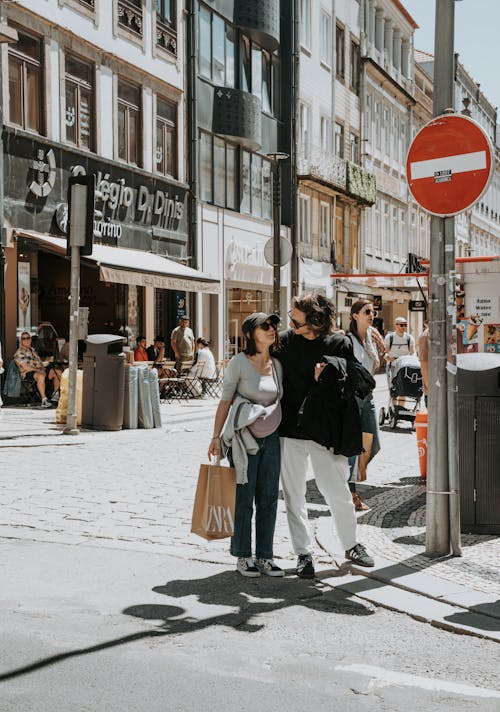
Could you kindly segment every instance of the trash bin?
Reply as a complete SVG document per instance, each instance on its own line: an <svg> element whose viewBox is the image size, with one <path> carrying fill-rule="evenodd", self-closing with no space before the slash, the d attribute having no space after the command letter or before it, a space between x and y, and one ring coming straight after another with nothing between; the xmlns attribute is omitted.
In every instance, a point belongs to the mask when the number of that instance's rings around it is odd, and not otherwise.
<svg viewBox="0 0 500 712"><path fill-rule="evenodd" d="M420 473L422 478L425 479L427 472L427 428L428 414L425 412L418 412L415 417L415 425L417 441L417 445L419 460Z"/></svg>
<svg viewBox="0 0 500 712"><path fill-rule="evenodd" d="M491 533L500 533L500 437L500 354L484 353L470 353L457 355L458 470L460 486L461 524L462 532Z"/></svg>
<svg viewBox="0 0 500 712"><path fill-rule="evenodd" d="M96 334L87 336L86 349L83 360L83 399L82 422L85 427L101 430L121 430L123 422L124 394L124 355L122 351L124 340L122 336L105 334Z"/></svg>

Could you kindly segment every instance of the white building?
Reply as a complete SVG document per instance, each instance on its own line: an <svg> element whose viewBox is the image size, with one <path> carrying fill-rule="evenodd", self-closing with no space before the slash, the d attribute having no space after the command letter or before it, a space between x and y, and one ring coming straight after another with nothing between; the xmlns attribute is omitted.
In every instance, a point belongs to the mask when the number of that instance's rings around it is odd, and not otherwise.
<svg viewBox="0 0 500 712"><path fill-rule="evenodd" d="M13 353L17 331L25 327L35 332L39 322L51 322L61 336L68 330L69 267L66 258L66 195L69 175L95 173L102 197L98 205L103 217L94 224L97 230L93 255L82 259L81 280L81 305L89 307L90 332L124 333L133 338L143 332L151 341L155 333L167 334L175 324L180 295L199 290L218 291L219 284L189 267L189 205L185 155L184 52L182 3L169 0L156 2L137 0L23 0L3 5L6 22L18 31L18 41L2 48L3 84L6 253L6 353ZM22 288L28 292L29 308L23 313L18 310L18 294Z"/></svg>

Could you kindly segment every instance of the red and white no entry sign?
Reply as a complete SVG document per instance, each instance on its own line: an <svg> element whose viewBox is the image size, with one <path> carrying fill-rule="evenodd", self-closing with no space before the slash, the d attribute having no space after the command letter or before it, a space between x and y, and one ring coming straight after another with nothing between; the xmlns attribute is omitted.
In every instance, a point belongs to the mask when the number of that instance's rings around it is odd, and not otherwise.
<svg viewBox="0 0 500 712"><path fill-rule="evenodd" d="M407 181L411 192L416 201L429 213L440 216L452 216L465 210L478 201L487 188L494 168L492 144L487 134L477 122L463 115L445 114L435 118L424 126L415 137L409 149L406 164Z"/></svg>

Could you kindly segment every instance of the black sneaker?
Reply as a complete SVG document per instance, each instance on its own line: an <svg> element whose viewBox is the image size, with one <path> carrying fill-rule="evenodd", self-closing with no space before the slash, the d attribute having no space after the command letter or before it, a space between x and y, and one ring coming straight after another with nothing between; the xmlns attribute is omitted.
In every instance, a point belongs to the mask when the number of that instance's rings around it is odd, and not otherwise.
<svg viewBox="0 0 500 712"><path fill-rule="evenodd" d="M273 577L280 577L284 576L284 571L275 563L273 559L256 559L255 564L261 573Z"/></svg>
<svg viewBox="0 0 500 712"><path fill-rule="evenodd" d="M296 570L297 574L300 578L309 579L314 578L315 574L314 566L311 554L302 554L298 556Z"/></svg>
<svg viewBox="0 0 500 712"><path fill-rule="evenodd" d="M367 552L365 548L362 544L358 543L353 547L349 550L345 551L345 557L350 560L354 563L366 567L373 567L375 564L374 560Z"/></svg>
<svg viewBox="0 0 500 712"><path fill-rule="evenodd" d="M238 558L237 563L236 569L242 576L249 577L260 577L260 572L256 566L254 560L251 558Z"/></svg>

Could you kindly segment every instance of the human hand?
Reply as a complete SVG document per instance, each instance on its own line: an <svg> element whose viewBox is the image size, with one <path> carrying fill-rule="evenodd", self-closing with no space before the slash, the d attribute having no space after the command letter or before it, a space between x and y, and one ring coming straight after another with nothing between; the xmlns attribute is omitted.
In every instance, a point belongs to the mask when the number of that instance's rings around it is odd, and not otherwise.
<svg viewBox="0 0 500 712"><path fill-rule="evenodd" d="M220 437L214 437L211 441L208 450L208 457L210 461L212 456L216 459L220 459L221 455L221 448Z"/></svg>
<svg viewBox="0 0 500 712"><path fill-rule="evenodd" d="M324 363L317 363L315 366L314 375L314 379L319 382L319 378L323 370L327 364L323 362Z"/></svg>

